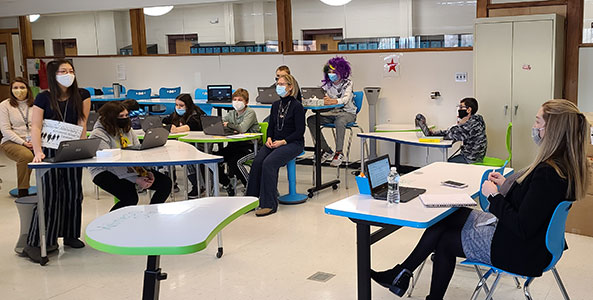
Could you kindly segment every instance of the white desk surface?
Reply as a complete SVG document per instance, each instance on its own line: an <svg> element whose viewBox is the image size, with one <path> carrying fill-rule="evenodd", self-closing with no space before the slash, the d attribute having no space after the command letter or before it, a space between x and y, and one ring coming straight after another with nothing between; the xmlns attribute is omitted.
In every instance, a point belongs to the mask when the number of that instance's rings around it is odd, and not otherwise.
<svg viewBox="0 0 593 300"><path fill-rule="evenodd" d="M369 133L358 133L357 136L361 138L368 138L387 141L410 145L429 147L440 148L452 148L453 140L441 140L441 142L420 142L419 139L425 137L419 132L371 132Z"/></svg>
<svg viewBox="0 0 593 300"><path fill-rule="evenodd" d="M202 131L191 131L186 134L178 139L183 142L196 143L209 143L230 142L234 142L252 140L261 139L262 133L257 133L239 134L227 136L223 136L207 135ZM239 138L234 136L239 136L243 136Z"/></svg>
<svg viewBox="0 0 593 300"><path fill-rule="evenodd" d="M180 165L194 164L217 163L223 161L223 157L209 154L200 151L193 146L189 144L173 140L168 140L164 146L139 151L135 150L121 150L121 156L115 160L111 159L99 159L95 157L87 159L55 163L29 163L29 167L33 169L62 168L77 167L119 166L157 166Z"/></svg>
<svg viewBox="0 0 593 300"><path fill-rule="evenodd" d="M418 197L408 202L388 206L387 200L375 200L369 195L362 195L358 194L333 203L325 207L326 214L386 224L396 225L419 228L427 228L453 212L456 208L425 208ZM442 162L436 162L400 177L400 185L427 189L426 194L445 194L468 193L472 198L478 195L482 176L486 170L496 169L493 167ZM452 180L468 184L468 188L460 189L440 185L441 181ZM510 168L505 168L505 177L514 171Z"/></svg>
<svg viewBox="0 0 593 300"><path fill-rule="evenodd" d="M254 197L209 197L199 199L177 202L148 205L128 206L111 212L95 219L86 228L86 241L91 247L104 252L127 255L173 255L193 253L204 249L216 234L232 221L258 205L258 199Z"/></svg>
<svg viewBox="0 0 593 300"><path fill-rule="evenodd" d="M375 127L375 132L379 132L400 131L412 131L416 132L421 130L418 128L414 126L416 125L412 123L406 124L401 123L403 124L383 123L385 124L377 124ZM434 125L428 125L428 128L434 128Z"/></svg>
<svg viewBox="0 0 593 300"><path fill-rule="evenodd" d="M188 134L188 132L183 132L179 133L169 133L168 139L176 139L180 137L184 136ZM143 139L145 132L144 130L140 129L133 129L134 132L139 139Z"/></svg>

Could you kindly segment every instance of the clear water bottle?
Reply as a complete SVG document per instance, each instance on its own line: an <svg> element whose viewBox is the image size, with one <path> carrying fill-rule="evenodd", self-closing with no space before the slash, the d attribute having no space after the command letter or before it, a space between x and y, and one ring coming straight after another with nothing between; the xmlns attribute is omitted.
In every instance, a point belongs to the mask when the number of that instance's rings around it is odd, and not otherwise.
<svg viewBox="0 0 593 300"><path fill-rule="evenodd" d="M388 204L400 203L400 193L399 188L400 176L397 171L396 167L392 167L389 174L387 179L388 183L388 189L387 198Z"/></svg>

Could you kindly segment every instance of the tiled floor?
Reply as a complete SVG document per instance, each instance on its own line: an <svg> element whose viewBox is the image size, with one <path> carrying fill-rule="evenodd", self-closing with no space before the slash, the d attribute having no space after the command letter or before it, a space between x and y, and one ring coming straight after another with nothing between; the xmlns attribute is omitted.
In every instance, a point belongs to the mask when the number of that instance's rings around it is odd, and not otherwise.
<svg viewBox="0 0 593 300"><path fill-rule="evenodd" d="M169 276L161 285L160 299L356 299L355 240L354 225L348 219L324 215L323 206L357 192L352 179L350 189L326 190L304 204L292 206L281 206L277 214L257 219L252 212L241 217L224 229L224 256L220 259L215 258L216 240L204 251L190 255L162 257L161 266ZM0 164L7 164L0 172L3 182L0 194L0 263L3 273L0 277L0 299L137 299L141 297L142 279L146 258L142 257L113 255L97 251L87 246L79 250L61 247L58 255L51 256L48 265L42 267L16 255L13 250L17 238L19 224L16 208L7 191L15 186L15 168L13 163L0 153ZM569 234L566 238L570 247L557 267L572 299L592 299L593 263L590 252L593 248L593 238ZM388 268L404 259L416 243L422 231L414 229L402 229L373 246L372 266L378 269ZM93 186L86 171L84 177L85 196L83 221L84 226L98 216L107 213L113 202L112 197L102 191L100 200L95 200ZM471 268L458 266L447 294L446 299L468 299L478 279ZM562 299L552 274L545 274L542 278L535 280L531 289L535 299ZM496 299L523 299L522 291L515 289L511 278L503 278ZM411 299L423 299L427 293L430 279L430 265L428 264ZM298 190L303 191L311 184L311 167L297 166ZM372 287L373 299L397 299L393 294L373 282ZM318 270L337 275L324 283L306 280ZM285 171L280 170L281 192L287 189ZM334 169L324 168L325 176L335 176ZM143 195L141 202L146 204L147 200Z"/></svg>

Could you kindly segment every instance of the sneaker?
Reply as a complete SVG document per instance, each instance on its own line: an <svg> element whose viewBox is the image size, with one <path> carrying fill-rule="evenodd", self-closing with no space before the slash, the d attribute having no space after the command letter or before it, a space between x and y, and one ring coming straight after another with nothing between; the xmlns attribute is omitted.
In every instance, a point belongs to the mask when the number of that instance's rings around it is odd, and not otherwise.
<svg viewBox="0 0 593 300"><path fill-rule="evenodd" d="M324 163L332 160L334 156L334 153L332 152L327 152L323 151L321 157L321 163Z"/></svg>
<svg viewBox="0 0 593 300"><path fill-rule="evenodd" d="M268 208L264 208L258 207L255 211L255 215L258 217L266 216L272 214L276 212L276 209Z"/></svg>
<svg viewBox="0 0 593 300"><path fill-rule="evenodd" d="M234 188L232 184L231 184L224 186L224 188L226 191L229 197L230 196L235 196L235 192Z"/></svg>
<svg viewBox="0 0 593 300"><path fill-rule="evenodd" d="M193 187L191 191L188 194L188 198L191 199L195 199L200 197L200 193L198 191L196 187Z"/></svg>
<svg viewBox="0 0 593 300"><path fill-rule="evenodd" d="M376 282L382 286L387 288L393 293L401 297L405 294L409 286L410 280L413 276L412 272L407 269L403 268L400 264L391 269L385 271L377 272L371 269L371 278Z"/></svg>
<svg viewBox="0 0 593 300"><path fill-rule="evenodd" d="M336 152L334 156L333 155L333 160L331 161L330 166L337 167L338 167L341 165L344 158L344 155L340 152Z"/></svg>
<svg viewBox="0 0 593 300"><path fill-rule="evenodd" d="M76 238L64 238L63 242L64 244L73 248L81 248L85 247L85 244L80 240Z"/></svg>
<svg viewBox="0 0 593 300"><path fill-rule="evenodd" d="M174 192L177 193L180 191L180 188L179 188L177 183L175 183L174 188Z"/></svg>

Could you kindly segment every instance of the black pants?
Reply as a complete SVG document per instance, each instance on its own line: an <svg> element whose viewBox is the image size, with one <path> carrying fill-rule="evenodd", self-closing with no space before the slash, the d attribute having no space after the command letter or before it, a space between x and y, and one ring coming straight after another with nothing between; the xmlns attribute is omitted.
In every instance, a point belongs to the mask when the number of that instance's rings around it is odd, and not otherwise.
<svg viewBox="0 0 593 300"><path fill-rule="evenodd" d="M110 211L112 211L127 206L136 205L138 202L138 196L135 185L136 184L126 179L121 179L109 171L104 171L94 177L93 181L96 185L118 198L119 202L112 207ZM167 199L172 189L172 182L170 178L156 171L148 171L153 173L155 180L149 189L155 191L151 199L150 204L164 203Z"/></svg>
<svg viewBox="0 0 593 300"><path fill-rule="evenodd" d="M237 161L241 158L248 154L253 152L254 146L250 140L245 142L236 142L230 143L225 147L214 153L215 155L224 156L224 163L226 163L228 168L228 174L225 174L224 169L223 163L219 163L219 180L220 184L224 185L228 185L230 182L230 177L236 176L243 184L245 187L247 184L247 180L242 174L237 165Z"/></svg>
<svg viewBox="0 0 593 300"><path fill-rule="evenodd" d="M401 265L408 270L413 271L434 252L433 268L430 289L430 293L428 299L443 299L447 288L454 272L457 257L466 258L462 247L461 236L461 232L466 221L471 211L469 208L461 208L434 225L425 230L420 240L413 251Z"/></svg>

